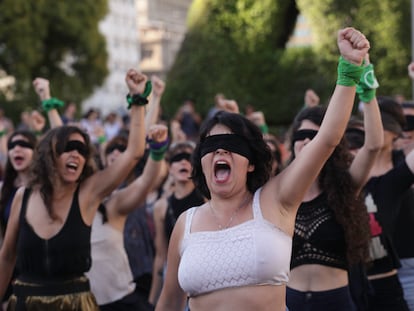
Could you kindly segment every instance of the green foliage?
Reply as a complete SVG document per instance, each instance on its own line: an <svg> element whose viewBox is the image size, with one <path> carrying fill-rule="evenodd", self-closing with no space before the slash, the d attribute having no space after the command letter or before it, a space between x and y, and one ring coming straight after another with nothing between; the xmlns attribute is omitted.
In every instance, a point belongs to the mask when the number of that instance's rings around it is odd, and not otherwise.
<svg viewBox="0 0 414 311"><path fill-rule="evenodd" d="M376 74L380 84L377 94L387 95L402 94L411 99L410 82L407 76L407 66L411 60L411 31L410 0L386 0L382 1L368 0L350 0L346 1L334 0L297 0L299 9L310 21L316 44L315 48L319 53L323 53L325 59L332 61L337 58L337 49L333 43L337 29L350 26L360 29L371 42L370 57L375 66Z"/></svg>
<svg viewBox="0 0 414 311"><path fill-rule="evenodd" d="M327 103L335 83L338 52L336 41L338 28L352 26L363 31L371 42L370 57L376 68L376 74L380 82L379 95L402 94L411 99L410 80L407 76L407 66L410 61L410 37L411 33L410 20L410 0L386 0L382 1L366 0L312 0L282 1L264 0L260 1L248 0L195 0L190 10L188 19L189 30L175 63L167 78L167 87L163 102L168 103L166 114L172 116L185 97L194 97L197 102L196 107L204 115L212 105L214 94L221 92L228 98L235 98L242 110L247 103L264 112L268 123L272 125L288 125L298 110L302 107L304 93L307 88L312 88L320 95L322 103ZM285 48L298 14L298 10L310 21L314 44L311 48Z"/></svg>
<svg viewBox="0 0 414 311"><path fill-rule="evenodd" d="M37 100L32 87L32 80L39 76L47 78L51 81L53 95L66 100L73 100L79 102L90 94L94 88L102 83L107 73L106 65L107 61L106 44L103 37L98 30L98 23L105 15L107 11L107 0L66 1L44 0L2 0L0 4L0 22L2 26L0 30L0 69L15 77L17 82L15 91L16 97L15 103L23 107L36 105Z"/></svg>
<svg viewBox="0 0 414 311"><path fill-rule="evenodd" d="M285 122L290 116L284 116L287 112L284 105L274 105L273 109L269 108L271 102L279 102L280 98L275 94L269 95L275 90L275 86L284 84L283 79L277 73L280 66L280 52L286 43L293 28L298 13L294 1L278 1L266 0L262 1L246 0L196 0L190 10L188 19L189 30L174 65L167 78L167 88L163 99L164 109L167 115L172 116L185 97L195 98L197 109L205 115L213 103L215 93L224 93L227 98L236 98L242 108L247 104L282 113L269 117L270 121L278 121ZM293 61L294 68L298 62Z"/></svg>

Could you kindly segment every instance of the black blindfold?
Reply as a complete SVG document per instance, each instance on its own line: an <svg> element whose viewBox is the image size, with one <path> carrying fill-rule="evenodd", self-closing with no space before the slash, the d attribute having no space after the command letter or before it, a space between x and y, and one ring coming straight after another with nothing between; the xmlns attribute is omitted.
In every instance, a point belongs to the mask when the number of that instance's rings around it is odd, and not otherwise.
<svg viewBox="0 0 414 311"><path fill-rule="evenodd" d="M222 149L226 150L230 152L236 153L246 158L247 158L251 163L253 159L253 155L249 145L244 138L238 135L234 134L221 134L217 135L212 135L205 138L200 144L200 149L201 157L207 154L215 151L218 149Z"/></svg>
<svg viewBox="0 0 414 311"><path fill-rule="evenodd" d="M72 141L68 141L65 147L64 152L70 152L76 150L79 154L85 158L87 158L89 151L86 145L80 141L76 140L70 140Z"/></svg>
<svg viewBox="0 0 414 311"><path fill-rule="evenodd" d="M307 139L307 138L311 140L315 137L318 132L318 131L315 130L306 129L302 130L299 130L293 133L292 141L292 145L297 141L301 141Z"/></svg>
<svg viewBox="0 0 414 311"><path fill-rule="evenodd" d="M124 152L126 150L126 146L122 144L114 144L109 146L108 146L105 151L106 156L107 155L111 153L115 150L118 150L120 152Z"/></svg>
<svg viewBox="0 0 414 311"><path fill-rule="evenodd" d="M30 143L24 140L17 140L15 141L10 141L7 146L9 151L13 149L14 149L15 146L19 146L25 148L34 149L34 146Z"/></svg>
<svg viewBox="0 0 414 311"><path fill-rule="evenodd" d="M191 155L190 153L182 152L183 153L179 153L171 157L169 161L171 163L175 162L179 162L184 159L190 162L191 162Z"/></svg>
<svg viewBox="0 0 414 311"><path fill-rule="evenodd" d="M365 134L364 130L356 128L347 128L345 132L345 137L348 142L350 150L351 149L357 149L361 148L364 144L365 138Z"/></svg>
<svg viewBox="0 0 414 311"><path fill-rule="evenodd" d="M406 118L406 124L403 129L405 131L410 131L414 130L414 116L412 115L407 115L405 116Z"/></svg>

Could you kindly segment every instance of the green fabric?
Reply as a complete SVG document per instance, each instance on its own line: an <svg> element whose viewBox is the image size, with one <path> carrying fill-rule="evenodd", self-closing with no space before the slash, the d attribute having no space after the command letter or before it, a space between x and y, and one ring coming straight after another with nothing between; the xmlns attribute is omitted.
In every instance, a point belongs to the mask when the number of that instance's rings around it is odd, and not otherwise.
<svg viewBox="0 0 414 311"><path fill-rule="evenodd" d="M168 147L168 145L166 145L159 149L150 149L150 157L155 161L159 161L163 159Z"/></svg>
<svg viewBox="0 0 414 311"><path fill-rule="evenodd" d="M127 108L130 109L132 105L136 105L143 106L147 104L148 102L147 98L150 94L152 90L152 85L151 81L147 81L145 85L144 93L142 94L135 94L134 97L128 94L127 95L126 97L128 105Z"/></svg>
<svg viewBox="0 0 414 311"><path fill-rule="evenodd" d="M371 101L376 95L376 90L379 86L379 84L375 76L374 70L374 66L372 64L368 64L370 65L364 67L364 70L361 76L359 83L358 83L356 91L359 97L360 101L367 103Z"/></svg>
<svg viewBox="0 0 414 311"><path fill-rule="evenodd" d="M42 107L44 111L48 112L51 110L59 108L64 106L64 102L56 98L53 98L52 96L52 98L45 100L42 101Z"/></svg>
<svg viewBox="0 0 414 311"><path fill-rule="evenodd" d="M105 142L106 142L106 136L102 135L103 136L99 136L98 139L98 143L101 144Z"/></svg>
<svg viewBox="0 0 414 311"><path fill-rule="evenodd" d="M360 66L352 64L347 61L341 56L340 55L337 71L338 75L336 84L346 86L356 86L359 82L364 68L362 65Z"/></svg>
<svg viewBox="0 0 414 311"><path fill-rule="evenodd" d="M262 134L267 134L269 133L268 126L265 124L261 124L263 125L259 125L260 131L261 129Z"/></svg>
<svg viewBox="0 0 414 311"><path fill-rule="evenodd" d="M4 130L0 131L0 137L1 137L7 134L7 130Z"/></svg>

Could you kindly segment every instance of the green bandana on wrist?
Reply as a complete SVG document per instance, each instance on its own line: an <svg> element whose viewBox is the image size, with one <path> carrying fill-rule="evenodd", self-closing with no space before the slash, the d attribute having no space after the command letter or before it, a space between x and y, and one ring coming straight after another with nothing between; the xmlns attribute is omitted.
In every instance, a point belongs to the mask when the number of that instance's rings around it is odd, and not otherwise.
<svg viewBox="0 0 414 311"><path fill-rule="evenodd" d="M338 75L336 84L338 85L347 86L352 87L350 86L355 86L359 83L360 79L362 73L364 68L362 65L360 66L352 64L347 61L341 56L340 55L337 71Z"/></svg>
<svg viewBox="0 0 414 311"><path fill-rule="evenodd" d="M372 64L368 64L370 65L364 67L364 70L357 87L356 91L359 97L360 101L367 103L371 101L376 95L376 90L379 86L379 84L375 76L374 70L374 66Z"/></svg>
<svg viewBox="0 0 414 311"><path fill-rule="evenodd" d="M147 98L151 92L152 90L152 85L151 81L147 81L145 85L145 89L143 94L136 94L132 95L132 96L128 94L126 97L128 104L127 108L130 109L132 104L133 105L143 106L146 105L148 103L148 99Z"/></svg>
<svg viewBox="0 0 414 311"><path fill-rule="evenodd" d="M42 107L44 111L48 112L51 110L59 108L64 106L64 102L56 98L49 98L51 99L43 100L42 103Z"/></svg>

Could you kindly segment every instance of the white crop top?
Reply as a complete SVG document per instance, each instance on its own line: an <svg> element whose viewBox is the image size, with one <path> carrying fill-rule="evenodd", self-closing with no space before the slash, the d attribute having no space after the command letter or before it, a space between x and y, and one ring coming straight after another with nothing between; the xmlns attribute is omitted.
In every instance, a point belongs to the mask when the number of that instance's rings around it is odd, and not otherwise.
<svg viewBox="0 0 414 311"><path fill-rule="evenodd" d="M263 218L260 207L259 198L261 189L258 189L254 195L253 204L253 219L233 227L218 231L191 232L192 218L197 207L193 207L187 211L185 230L180 250L181 258L178 271L178 278L180 286L190 296L194 296L225 288L255 285L278 285L285 284L289 281L290 264L292 245L292 238L268 221Z"/></svg>

